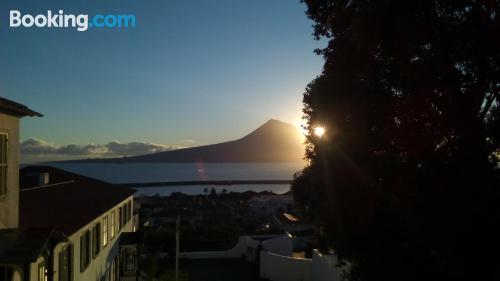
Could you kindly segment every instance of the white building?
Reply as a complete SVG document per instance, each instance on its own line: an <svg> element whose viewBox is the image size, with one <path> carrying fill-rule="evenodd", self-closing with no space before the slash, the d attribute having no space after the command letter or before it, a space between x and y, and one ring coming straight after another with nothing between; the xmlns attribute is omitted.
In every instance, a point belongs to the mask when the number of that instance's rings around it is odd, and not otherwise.
<svg viewBox="0 0 500 281"><path fill-rule="evenodd" d="M127 247L120 242L121 236L125 233L135 232L135 227L133 223L133 198L134 190L115 186L104 182L78 175L51 167L41 166L32 166L21 169L20 192L20 229L52 229L62 234L65 239L57 243L52 250L52 254L43 255L39 257L30 270L31 280L77 281L82 280L117 280L128 272L135 278L136 267L136 251L134 247ZM41 267L53 269L45 273L45 277L41 276Z"/></svg>
<svg viewBox="0 0 500 281"><path fill-rule="evenodd" d="M111 184L50 167L27 167L22 169L19 177L18 155L19 131L18 118L24 115L42 116L26 107L4 99L0 99L0 154L8 168L0 172L3 191L0 203L0 280L13 281L24 281L137 280L137 246L140 242L135 230L133 215L133 190L116 186ZM6 137L9 143L4 144Z"/></svg>
<svg viewBox="0 0 500 281"><path fill-rule="evenodd" d="M271 216L275 213L281 210L281 212L288 211L293 207L293 196L290 194L285 194L281 195L274 195L256 196L251 198L248 203L251 210L255 215L260 216Z"/></svg>
<svg viewBox="0 0 500 281"><path fill-rule="evenodd" d="M255 236L241 236L237 244L231 249L224 251L194 252L186 252L179 254L182 259L198 260L215 259L220 261L222 259L235 259L240 260L244 257L247 262L259 264L259 276L265 280L274 281L336 281L341 280L341 274L342 268L340 268L337 259L335 255L323 255L315 249L311 258L302 258L294 256L294 237L287 235Z"/></svg>

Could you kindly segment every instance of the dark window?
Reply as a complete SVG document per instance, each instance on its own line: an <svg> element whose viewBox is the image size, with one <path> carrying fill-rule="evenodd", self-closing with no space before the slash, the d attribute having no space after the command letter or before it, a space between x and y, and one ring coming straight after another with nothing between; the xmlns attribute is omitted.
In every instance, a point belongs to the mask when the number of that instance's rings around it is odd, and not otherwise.
<svg viewBox="0 0 500 281"><path fill-rule="evenodd" d="M113 275L112 281L117 281L119 278L119 274L118 276L119 270L119 257L117 256L115 256L113 260L113 264L114 266L112 267Z"/></svg>
<svg viewBox="0 0 500 281"><path fill-rule="evenodd" d="M7 191L7 183L8 163L8 138L7 134L1 133L0 134L0 196L2 196L6 195Z"/></svg>
<svg viewBox="0 0 500 281"><path fill-rule="evenodd" d="M72 246L73 245L69 244L59 253L59 281L71 281L72 279L72 259L73 261L72 252Z"/></svg>
<svg viewBox="0 0 500 281"><path fill-rule="evenodd" d="M132 204L130 200L127 205L128 207L128 211L127 209L128 213L128 220L129 222L132 217Z"/></svg>
<svg viewBox="0 0 500 281"><path fill-rule="evenodd" d="M121 206L119 209L119 226L118 230L121 230L123 226L123 209Z"/></svg>
<svg viewBox="0 0 500 281"><path fill-rule="evenodd" d="M128 221L128 205L126 202L124 206L123 205L124 211L124 226Z"/></svg>
<svg viewBox="0 0 500 281"><path fill-rule="evenodd" d="M125 226L128 220L128 216L127 205L126 203L123 207L123 226Z"/></svg>
<svg viewBox="0 0 500 281"><path fill-rule="evenodd" d="M135 273L136 269L136 259L134 252L129 249L125 248L123 251L122 260L122 271L126 274L128 274Z"/></svg>
<svg viewBox="0 0 500 281"><path fill-rule="evenodd" d="M122 223L122 227L124 227L126 225L127 219L127 210L126 212L127 206L125 205L127 204L123 205L122 210L123 213L122 218L123 219Z"/></svg>
<svg viewBox="0 0 500 281"><path fill-rule="evenodd" d="M96 258L99 252L100 252L101 238L100 239L101 233L101 225L102 224L98 223L92 228L92 257L95 258Z"/></svg>
<svg viewBox="0 0 500 281"><path fill-rule="evenodd" d="M80 238L80 269L82 273L87 267L90 263L91 245L91 235L89 230L87 230Z"/></svg>

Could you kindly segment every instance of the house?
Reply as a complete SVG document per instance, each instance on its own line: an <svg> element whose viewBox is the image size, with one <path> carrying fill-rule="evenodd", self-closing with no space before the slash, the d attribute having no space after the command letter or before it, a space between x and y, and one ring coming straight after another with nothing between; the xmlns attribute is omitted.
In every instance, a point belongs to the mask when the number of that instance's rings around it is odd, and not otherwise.
<svg viewBox="0 0 500 281"><path fill-rule="evenodd" d="M43 259L38 259L35 267L53 268L53 272L47 272L46 279L40 278L30 280L52 280L63 281L70 280L74 281L83 280L118 280L122 277L131 277L135 278L137 253L125 245L119 243L123 234L134 232L136 227L133 223L133 198L134 190L117 186L104 182L47 166L29 166L20 170L20 182L19 225L21 229L52 229L63 234L66 240L58 243L50 254ZM126 268L128 273L133 276L123 276Z"/></svg>
<svg viewBox="0 0 500 281"><path fill-rule="evenodd" d="M133 217L133 195L135 191L51 167L43 166L35 166L19 169L19 118L26 116L43 116L25 106L0 97L0 280L13 281L59 281L102 280L119 281L137 280L138 268L137 259L141 242L140 234L134 233L137 219Z"/></svg>
<svg viewBox="0 0 500 281"><path fill-rule="evenodd" d="M32 110L25 106L1 97L0 98L0 229L13 228L17 228L19 218L18 209L18 186L19 146L19 126L21 118L27 116L34 116L41 117L42 115Z"/></svg>

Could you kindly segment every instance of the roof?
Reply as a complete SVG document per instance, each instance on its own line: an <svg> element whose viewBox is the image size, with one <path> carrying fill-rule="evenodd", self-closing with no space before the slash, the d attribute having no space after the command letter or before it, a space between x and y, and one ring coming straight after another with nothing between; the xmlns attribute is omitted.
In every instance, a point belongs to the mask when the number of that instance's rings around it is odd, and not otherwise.
<svg viewBox="0 0 500 281"><path fill-rule="evenodd" d="M52 230L42 229L4 229L0 231L0 263L14 263L35 262L38 257L42 255L42 252L48 247L52 247L59 242L67 239L62 234Z"/></svg>
<svg viewBox="0 0 500 281"><path fill-rule="evenodd" d="M108 211L134 194L135 190L115 185L102 181L83 176L49 166L29 166L20 170L20 210L19 219L21 228L52 228L62 232L68 237L104 213ZM49 173L49 184L38 188L36 177L39 173Z"/></svg>
<svg viewBox="0 0 500 281"><path fill-rule="evenodd" d="M0 97L0 112L18 117L30 116L32 117L36 116L37 117L42 117L43 115L39 113L32 110L26 106L10 100Z"/></svg>

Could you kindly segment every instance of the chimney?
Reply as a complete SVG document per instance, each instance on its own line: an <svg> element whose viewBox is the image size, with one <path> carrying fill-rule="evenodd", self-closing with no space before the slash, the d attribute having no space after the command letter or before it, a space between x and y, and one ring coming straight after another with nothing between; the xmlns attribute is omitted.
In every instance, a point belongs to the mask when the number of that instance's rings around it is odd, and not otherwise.
<svg viewBox="0 0 500 281"><path fill-rule="evenodd" d="M43 172L39 174L39 179L38 186L44 186L48 184L49 184L49 173L47 172Z"/></svg>

